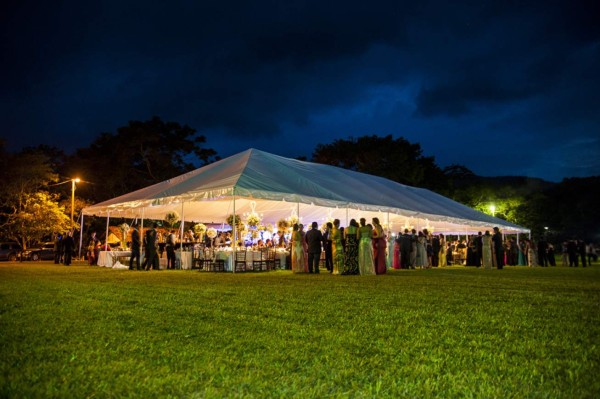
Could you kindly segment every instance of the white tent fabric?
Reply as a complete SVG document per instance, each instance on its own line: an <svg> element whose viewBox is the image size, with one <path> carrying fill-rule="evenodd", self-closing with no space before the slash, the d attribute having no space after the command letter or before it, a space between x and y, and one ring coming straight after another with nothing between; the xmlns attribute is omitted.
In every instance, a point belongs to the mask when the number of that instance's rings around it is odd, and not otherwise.
<svg viewBox="0 0 600 399"><path fill-rule="evenodd" d="M408 227L419 229L427 228L431 232L462 234L491 229L496 225L506 233L529 233L528 229L482 213L428 190L404 185L382 178L327 165L318 164L286 158L254 149L250 149L243 152L190 172L165 181L83 209L83 215L89 215L163 220L167 213L173 211L185 214L185 221L209 223L224 223L228 216L235 212L244 221L244 213L254 211L262 215L263 223L276 224L278 220L296 215L304 225L316 221L320 224L334 218L340 219L343 225L347 225L350 219L364 217L369 221L375 216L394 233Z"/></svg>

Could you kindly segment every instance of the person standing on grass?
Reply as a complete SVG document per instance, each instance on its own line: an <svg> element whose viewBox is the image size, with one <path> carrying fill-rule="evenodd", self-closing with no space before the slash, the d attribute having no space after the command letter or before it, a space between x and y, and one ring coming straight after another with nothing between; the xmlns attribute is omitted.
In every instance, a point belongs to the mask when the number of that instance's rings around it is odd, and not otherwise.
<svg viewBox="0 0 600 399"><path fill-rule="evenodd" d="M579 255L579 256L581 259L582 267L586 267L586 246L583 240L578 240L577 247Z"/></svg>
<svg viewBox="0 0 600 399"><path fill-rule="evenodd" d="M379 219L376 217L372 219L373 225L373 251L374 265L376 274L385 274L387 270L386 263L386 248L387 244L383 228L380 223Z"/></svg>
<svg viewBox="0 0 600 399"><path fill-rule="evenodd" d="M134 258L136 261L136 270L140 270L140 254L141 244L140 235L136 223L132 223L131 248L131 254L130 259L129 270L134 270L133 266Z"/></svg>
<svg viewBox="0 0 600 399"><path fill-rule="evenodd" d="M447 266L446 249L446 242L445 237L444 235L440 233L439 236L439 267L443 267Z"/></svg>
<svg viewBox="0 0 600 399"><path fill-rule="evenodd" d="M343 274L350 275L354 275L359 274L358 259L358 224L355 219L351 219L349 225L344 230L345 241L344 260L344 270Z"/></svg>
<svg viewBox="0 0 600 399"><path fill-rule="evenodd" d="M158 271L159 267L159 263L157 251L157 233L156 229L158 226L155 222L152 228L147 230L145 236L145 259L143 265L146 271L150 270L152 268Z"/></svg>
<svg viewBox="0 0 600 399"><path fill-rule="evenodd" d="M309 270L308 265L308 247L305 239L306 233L304 230L304 226L303 224L299 224L299 231L301 239L302 249L303 247L304 268L304 273L308 273Z"/></svg>
<svg viewBox="0 0 600 399"><path fill-rule="evenodd" d="M412 237L409 233L409 229L405 229L403 234L400 239L400 263L402 269L409 269L411 266Z"/></svg>
<svg viewBox="0 0 600 399"><path fill-rule="evenodd" d="M333 259L332 246L331 233L333 226L331 222L326 222L326 229L323 235L323 240L325 256L325 265L327 270L331 273L333 272Z"/></svg>
<svg viewBox="0 0 600 399"><path fill-rule="evenodd" d="M294 223L291 239L292 244L291 255L292 269L293 273L304 273L305 260L304 257L304 249L302 243L302 235L299 230L299 225Z"/></svg>
<svg viewBox="0 0 600 399"><path fill-rule="evenodd" d="M416 229L412 229L411 233L411 242L410 263L410 268L415 270L416 266L416 261L418 253L417 242L418 242L418 238Z"/></svg>
<svg viewBox="0 0 600 399"><path fill-rule="evenodd" d="M569 261L569 267L578 267L577 250L577 241L573 239L568 241L567 245L567 249Z"/></svg>
<svg viewBox="0 0 600 399"><path fill-rule="evenodd" d="M492 247L492 238L489 231L485 231L485 233L482 237L482 262L485 269L492 269L493 265L493 261L492 256L493 252Z"/></svg>
<svg viewBox="0 0 600 399"><path fill-rule="evenodd" d="M344 270L344 254L342 242L342 236L343 230L340 230L340 220L336 218L333 222L333 227L330 233L330 237L332 244L332 252L333 270L333 274L341 274Z"/></svg>
<svg viewBox="0 0 600 399"><path fill-rule="evenodd" d="M176 258L175 251L176 242L175 237L175 230L171 230L166 239L167 264L167 269L175 269Z"/></svg>
<svg viewBox="0 0 600 399"><path fill-rule="evenodd" d="M72 255L75 247L75 243L72 236L72 232L70 231L69 231L66 236L63 240L63 245L64 255L63 262L65 266L69 266L71 264L72 260Z"/></svg>
<svg viewBox="0 0 600 399"><path fill-rule="evenodd" d="M62 235L58 232L55 237L54 246L54 263L58 265L61 261L62 252Z"/></svg>
<svg viewBox="0 0 600 399"><path fill-rule="evenodd" d="M312 222L312 228L307 232L305 236L305 240L307 244L308 258L308 265L309 273L319 273L319 265L321 253L321 246L324 240L322 232L318 228L317 222Z"/></svg>
<svg viewBox="0 0 600 399"><path fill-rule="evenodd" d="M367 226L365 218L360 218L360 226L357 233L359 240L359 259L358 257L359 273L362 275L374 275L375 271L373 257L372 232L371 227Z"/></svg>
<svg viewBox="0 0 600 399"><path fill-rule="evenodd" d="M568 245L566 241L563 241L561 245L561 264L563 267L567 267L568 265Z"/></svg>
<svg viewBox="0 0 600 399"><path fill-rule="evenodd" d="M548 242L547 256L548 262L550 266L556 266L556 264L554 248L553 244L549 243Z"/></svg>
<svg viewBox="0 0 600 399"><path fill-rule="evenodd" d="M503 269L504 263L504 249L503 244L502 235L498 227L494 227L494 233L492 237L493 246L495 255L497 269L499 270Z"/></svg>
<svg viewBox="0 0 600 399"><path fill-rule="evenodd" d="M536 252L537 252L535 244L533 240L531 240L525 239L526 245L527 259L529 267L535 267L538 263L537 259L536 258Z"/></svg>
<svg viewBox="0 0 600 399"><path fill-rule="evenodd" d="M543 267L547 267L548 263L547 256L547 251L548 245L544 238L543 237L538 240L537 247L537 252L538 256L537 261L538 261L538 265Z"/></svg>

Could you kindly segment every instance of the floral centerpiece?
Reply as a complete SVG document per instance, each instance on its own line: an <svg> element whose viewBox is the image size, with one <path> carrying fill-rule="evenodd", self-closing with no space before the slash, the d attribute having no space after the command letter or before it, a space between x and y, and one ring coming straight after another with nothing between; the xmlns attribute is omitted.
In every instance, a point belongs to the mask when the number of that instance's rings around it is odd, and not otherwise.
<svg viewBox="0 0 600 399"><path fill-rule="evenodd" d="M130 226L126 223L122 223L119 227L121 231L122 235L121 246L122 248L126 248L127 246L126 244L128 232L130 230Z"/></svg>
<svg viewBox="0 0 600 399"><path fill-rule="evenodd" d="M288 220L284 219L280 219L277 223L278 230L281 231L285 231L290 227L289 222Z"/></svg>
<svg viewBox="0 0 600 399"><path fill-rule="evenodd" d="M299 223L299 219L297 215L292 215L287 219L290 227L293 227L294 224L298 224Z"/></svg>
<svg viewBox="0 0 600 399"><path fill-rule="evenodd" d="M214 239L217 235L217 231L216 229L211 227L212 228L208 228L206 233L207 235L210 239Z"/></svg>
<svg viewBox="0 0 600 399"><path fill-rule="evenodd" d="M202 241L207 228L206 225L202 224L203 223L198 223L193 226L193 230L195 234L199 237L200 241Z"/></svg>
<svg viewBox="0 0 600 399"><path fill-rule="evenodd" d="M166 213L164 220L168 223L170 227L174 227L174 224L180 221L180 218L177 212L173 211Z"/></svg>
<svg viewBox="0 0 600 399"><path fill-rule="evenodd" d="M256 213L254 212L252 212L248 214L246 218L246 224L250 227L256 227L260 224L261 220L260 216Z"/></svg>
<svg viewBox="0 0 600 399"><path fill-rule="evenodd" d="M241 230L244 228L242 219L237 215L232 214L228 216L226 220L227 224L233 228L234 226L234 215L235 217L235 221L236 227L235 225L236 230Z"/></svg>

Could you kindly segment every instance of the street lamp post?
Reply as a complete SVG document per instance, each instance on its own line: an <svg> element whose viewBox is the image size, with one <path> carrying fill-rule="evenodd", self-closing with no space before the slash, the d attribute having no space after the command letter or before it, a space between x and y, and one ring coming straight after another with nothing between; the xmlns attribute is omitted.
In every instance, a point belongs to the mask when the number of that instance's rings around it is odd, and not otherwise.
<svg viewBox="0 0 600 399"><path fill-rule="evenodd" d="M76 185L76 183L80 182L80 178L74 178L76 179L71 179L72 183L72 187L71 204L71 231L73 234L74 230L74 197Z"/></svg>

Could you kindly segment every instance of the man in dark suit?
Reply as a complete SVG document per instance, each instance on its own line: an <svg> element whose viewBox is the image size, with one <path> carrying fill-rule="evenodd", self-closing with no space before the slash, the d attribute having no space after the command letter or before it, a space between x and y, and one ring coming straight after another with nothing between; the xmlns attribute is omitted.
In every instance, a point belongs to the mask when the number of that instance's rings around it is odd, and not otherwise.
<svg viewBox="0 0 600 399"><path fill-rule="evenodd" d="M154 222L153 228L146 231L145 240L145 257L143 265L146 271L151 269L158 270L159 268L159 261L157 251L157 233L156 229L158 225Z"/></svg>
<svg viewBox="0 0 600 399"><path fill-rule="evenodd" d="M400 253L401 269L409 269L411 265L410 260L411 256L412 242L412 238L410 234L408 229L405 229L400 241Z"/></svg>
<svg viewBox="0 0 600 399"><path fill-rule="evenodd" d="M75 247L75 243L73 238L72 236L72 232L68 231L67 236L63 239L64 261L64 265L69 266L71 263L72 259L72 255Z"/></svg>
<svg viewBox="0 0 600 399"><path fill-rule="evenodd" d="M481 231L479 231L477 236L475 238L475 245L477 253L476 254L476 260L475 258L476 263L475 266L480 267L482 263L483 251L483 236Z"/></svg>
<svg viewBox="0 0 600 399"><path fill-rule="evenodd" d="M433 235L431 239L432 255L431 260L432 258L432 266L437 267L438 267L439 263L440 242L439 236L437 235Z"/></svg>
<svg viewBox="0 0 600 399"><path fill-rule="evenodd" d="M317 222L312 222L312 228L306 233L305 238L308 248L307 250L308 254L308 265L309 273L319 273L319 264L321 252L321 245L323 241L323 236L321 232L318 228Z"/></svg>
<svg viewBox="0 0 600 399"><path fill-rule="evenodd" d="M546 240L542 237L538 242L538 265L543 267L547 267L548 263L547 257L547 253L548 245Z"/></svg>
<svg viewBox="0 0 600 399"><path fill-rule="evenodd" d="M331 231L334 225L330 222L327 222L326 226L326 230L323 235L323 249L325 253L325 265L327 270L331 273L333 272L333 267L332 244L332 240L330 239Z"/></svg>
<svg viewBox="0 0 600 399"><path fill-rule="evenodd" d="M137 224L134 223L132 226L131 247L131 253L129 269L134 270L133 265L134 257L136 260L136 270L140 270L140 255L141 243L140 236L139 232L137 228Z"/></svg>
<svg viewBox="0 0 600 399"><path fill-rule="evenodd" d="M502 235L498 227L494 227L494 233L492 237L493 246L496 259L496 263L497 269L503 269L504 263L504 251Z"/></svg>

